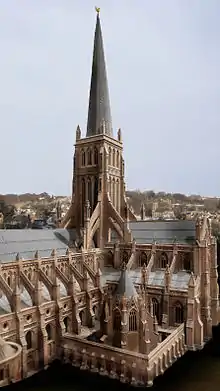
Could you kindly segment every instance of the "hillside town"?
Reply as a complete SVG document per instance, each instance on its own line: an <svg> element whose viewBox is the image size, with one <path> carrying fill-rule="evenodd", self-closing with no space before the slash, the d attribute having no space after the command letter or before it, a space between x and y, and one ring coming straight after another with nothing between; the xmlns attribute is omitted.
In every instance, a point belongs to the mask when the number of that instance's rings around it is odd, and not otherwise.
<svg viewBox="0 0 220 391"><path fill-rule="evenodd" d="M161 191L157 193L151 190L143 192L136 190L134 191L127 191L126 195L128 203L137 219L140 220L194 220L198 217L207 216L211 221L214 235L217 235L220 230L220 199L216 197L204 197L197 195L192 195L188 196L180 193L166 193ZM5 195L0 195L0 227L5 229L18 228L33 228L38 229L47 228L55 228L66 214L71 204L71 197L65 196L56 196L45 193L39 194Z"/></svg>

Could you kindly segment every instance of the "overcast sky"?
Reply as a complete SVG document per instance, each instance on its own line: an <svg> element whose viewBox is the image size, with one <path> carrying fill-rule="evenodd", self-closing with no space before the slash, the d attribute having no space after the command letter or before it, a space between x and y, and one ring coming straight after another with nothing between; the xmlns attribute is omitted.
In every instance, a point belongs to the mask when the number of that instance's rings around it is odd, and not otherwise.
<svg viewBox="0 0 220 391"><path fill-rule="evenodd" d="M100 7L114 130L121 127L124 144L127 189L149 189L220 196L220 48L220 0L214 0L107 0L101 0L96 4L91 0L1 0L0 13L0 47L1 51L0 74L0 193L47 192L55 194L71 194L72 162L76 128L79 123L84 135L86 129L94 31L96 18L94 6Z"/></svg>

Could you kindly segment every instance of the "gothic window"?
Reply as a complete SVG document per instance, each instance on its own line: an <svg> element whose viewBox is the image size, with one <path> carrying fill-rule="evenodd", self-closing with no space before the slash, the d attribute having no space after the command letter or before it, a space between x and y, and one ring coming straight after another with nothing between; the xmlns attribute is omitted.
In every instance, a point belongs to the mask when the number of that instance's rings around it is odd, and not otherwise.
<svg viewBox="0 0 220 391"><path fill-rule="evenodd" d="M107 255L107 265L112 266L114 266L114 257L112 251L109 251Z"/></svg>
<svg viewBox="0 0 220 391"><path fill-rule="evenodd" d="M115 198L116 194L115 183L115 178L113 178L112 183L112 188L113 192L112 193L112 198L111 199L114 206L115 206Z"/></svg>
<svg viewBox="0 0 220 391"><path fill-rule="evenodd" d="M147 254L145 252L141 252L139 258L139 266L142 267L145 263L147 266Z"/></svg>
<svg viewBox="0 0 220 391"><path fill-rule="evenodd" d="M0 369L0 381L4 380L4 369Z"/></svg>
<svg viewBox="0 0 220 391"><path fill-rule="evenodd" d="M98 177L95 177L94 188L94 207L96 206L98 199Z"/></svg>
<svg viewBox="0 0 220 391"><path fill-rule="evenodd" d="M109 149L109 165L112 165L112 151L110 146Z"/></svg>
<svg viewBox="0 0 220 391"><path fill-rule="evenodd" d="M7 278L7 283L10 287L11 283L11 277L9 275Z"/></svg>
<svg viewBox="0 0 220 391"><path fill-rule="evenodd" d="M113 323L113 327L114 331L121 331L121 315L119 309L115 309L114 312Z"/></svg>
<svg viewBox="0 0 220 391"><path fill-rule="evenodd" d="M185 253L183 259L183 269L187 271L190 271L191 269L190 255L189 253Z"/></svg>
<svg viewBox="0 0 220 391"><path fill-rule="evenodd" d="M158 322L159 320L159 303L157 299L156 298L152 298L152 308L153 316L156 316L157 320Z"/></svg>
<svg viewBox="0 0 220 391"><path fill-rule="evenodd" d="M27 350L31 349L32 347L32 335L31 331L28 331L26 335Z"/></svg>
<svg viewBox="0 0 220 391"><path fill-rule="evenodd" d="M81 208L82 212L82 224L84 220L84 213L85 197L86 191L85 180L86 179L82 178L81 186L82 196L82 210Z"/></svg>
<svg viewBox="0 0 220 391"><path fill-rule="evenodd" d="M168 257L166 253L164 252L163 252L160 257L160 268L165 269L168 263Z"/></svg>
<svg viewBox="0 0 220 391"><path fill-rule="evenodd" d="M129 260L129 255L127 251L125 249L122 254L122 262L123 262L127 263Z"/></svg>
<svg viewBox="0 0 220 391"><path fill-rule="evenodd" d="M68 332L69 330L69 318L67 317L66 316L63 320L65 328L65 332Z"/></svg>
<svg viewBox="0 0 220 391"><path fill-rule="evenodd" d="M98 151L96 147L94 149L94 164L97 165L98 163Z"/></svg>
<svg viewBox="0 0 220 391"><path fill-rule="evenodd" d="M182 304L179 302L177 302L174 307L174 316L175 322L176 324L180 324L183 323L184 319L183 308Z"/></svg>
<svg viewBox="0 0 220 391"><path fill-rule="evenodd" d="M85 166L86 160L85 156L85 152L86 151L82 150L82 156L81 154L82 159L81 164L82 162L82 166Z"/></svg>
<svg viewBox="0 0 220 391"><path fill-rule="evenodd" d="M120 160L119 151L117 151L116 160L116 165L119 169L119 164L120 166L119 162Z"/></svg>
<svg viewBox="0 0 220 391"><path fill-rule="evenodd" d="M46 326L46 330L48 338L48 340L51 340L52 338L52 332L50 324L47 324Z"/></svg>
<svg viewBox="0 0 220 391"><path fill-rule="evenodd" d="M87 182L88 198L88 199L90 203L91 208L92 206L92 187L91 178L89 177Z"/></svg>
<svg viewBox="0 0 220 391"><path fill-rule="evenodd" d="M115 149L113 149L112 154L112 161L113 159L112 164L114 167L115 165Z"/></svg>
<svg viewBox="0 0 220 391"><path fill-rule="evenodd" d="M94 308L93 309L95 320L99 320L99 309L96 305L92 307Z"/></svg>
<svg viewBox="0 0 220 391"><path fill-rule="evenodd" d="M92 153L90 147L87 151L87 163L88 165L92 165Z"/></svg>
<svg viewBox="0 0 220 391"><path fill-rule="evenodd" d="M136 312L133 308L130 312L129 317L129 331L137 331L137 319Z"/></svg>

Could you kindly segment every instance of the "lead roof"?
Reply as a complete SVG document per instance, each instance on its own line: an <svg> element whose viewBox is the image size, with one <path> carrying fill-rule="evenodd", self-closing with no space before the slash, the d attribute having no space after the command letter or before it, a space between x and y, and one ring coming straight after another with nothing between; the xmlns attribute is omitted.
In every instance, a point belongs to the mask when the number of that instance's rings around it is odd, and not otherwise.
<svg viewBox="0 0 220 391"><path fill-rule="evenodd" d="M153 220L145 221L131 221L127 223L132 235L135 240L137 244L150 244L154 242L164 244L170 244L174 243L185 244L189 245L194 244L196 240L196 236L195 221L183 220L169 220L165 221ZM112 241L115 241L117 238L115 233L113 231L112 236Z"/></svg>
<svg viewBox="0 0 220 391"><path fill-rule="evenodd" d="M74 230L58 229L53 230L51 229L35 229L37 230L27 229L22 230L16 229L10 230L0 230L0 263L10 262L15 261L16 256L19 252L19 256L25 260L30 260L34 259L37 250L39 254L39 257L50 257L52 250L55 249L58 255L65 255L68 246L72 245L76 238Z"/></svg>

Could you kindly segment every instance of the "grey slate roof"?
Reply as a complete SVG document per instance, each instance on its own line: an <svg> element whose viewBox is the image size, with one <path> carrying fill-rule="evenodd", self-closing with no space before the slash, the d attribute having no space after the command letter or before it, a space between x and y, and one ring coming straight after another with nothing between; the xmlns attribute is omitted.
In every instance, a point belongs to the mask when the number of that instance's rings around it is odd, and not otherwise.
<svg viewBox="0 0 220 391"><path fill-rule="evenodd" d="M129 298L138 296L137 295L137 292L134 286L133 282L127 269L123 270L121 270L120 276L116 290L115 295L121 297L125 296L125 297Z"/></svg>
<svg viewBox="0 0 220 391"><path fill-rule="evenodd" d="M52 230L46 229L38 230L26 229L22 230L16 229L10 230L0 230L0 263L15 261L17 253L19 253L20 257L26 259L34 259L35 254L37 250L40 257L49 257L53 249L56 249L58 255L65 255L66 250L71 243L75 240L75 230L58 229Z"/></svg>
<svg viewBox="0 0 220 391"><path fill-rule="evenodd" d="M171 281L171 289L175 289L185 291L188 289L188 285L191 274L186 271L180 271L177 273L172 274ZM107 283L118 283L120 278L120 271L115 269L111 267L105 267L103 271L102 277L102 281L103 285ZM154 271L150 272L149 279L147 283L148 285L160 287L164 287L164 283L165 271L159 269ZM134 286L138 286L142 283L141 274L141 268L137 268L137 269L129 271L129 276Z"/></svg>
<svg viewBox="0 0 220 391"><path fill-rule="evenodd" d="M151 221L133 221L129 222L129 227L132 233L133 238L135 239L137 243L142 244L146 243L147 244L154 242L165 244L170 244L175 242L181 244L191 244L195 243L195 236L196 232L195 227L195 222L187 220L179 220L165 221L153 220Z"/></svg>
<svg viewBox="0 0 220 391"><path fill-rule="evenodd" d="M100 21L99 14L97 14L97 18L96 25L94 41L93 57L92 70L90 91L89 106L88 114L87 131L86 137L93 136L99 134L106 134L111 137L113 136L111 115L107 76L103 44L102 34Z"/></svg>

